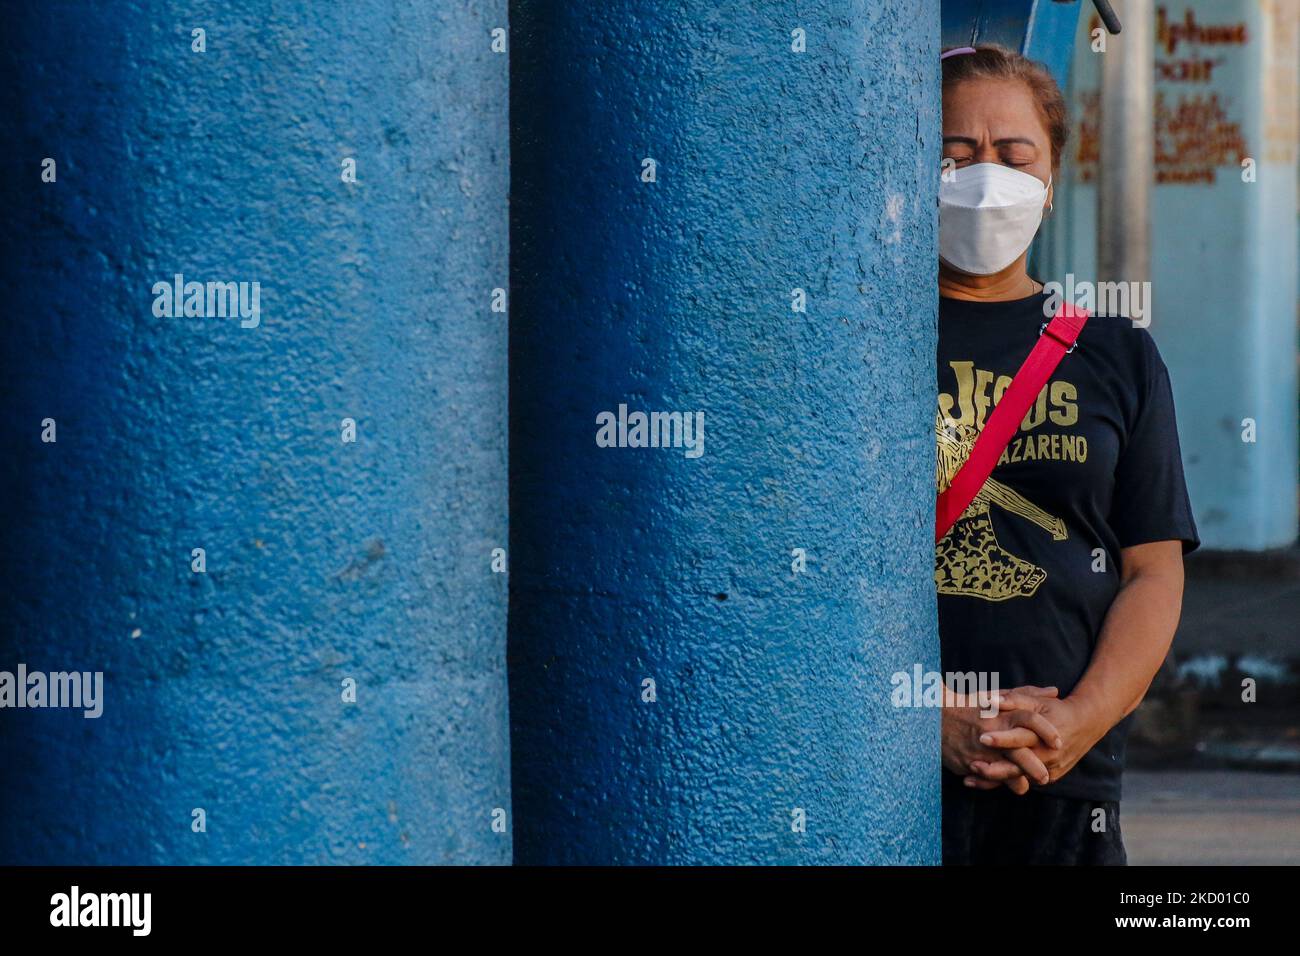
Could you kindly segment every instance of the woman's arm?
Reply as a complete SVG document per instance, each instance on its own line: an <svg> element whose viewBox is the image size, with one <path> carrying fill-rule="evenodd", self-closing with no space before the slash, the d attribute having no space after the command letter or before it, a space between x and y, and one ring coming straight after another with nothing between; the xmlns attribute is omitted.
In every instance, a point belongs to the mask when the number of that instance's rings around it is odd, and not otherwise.
<svg viewBox="0 0 1300 956"><path fill-rule="evenodd" d="M1110 729L1138 706L1168 653L1180 618L1184 579L1181 541L1163 541L1124 548L1121 553L1121 588L1107 613L1089 668L1069 697L1094 714L1095 719Z"/></svg>
<svg viewBox="0 0 1300 956"><path fill-rule="evenodd" d="M1138 706L1168 653L1180 617L1183 586L1182 541L1173 540L1137 545L1121 550L1121 588L1107 612L1089 667L1073 691L1064 700L1044 700L1041 713L1059 730L1063 743L1061 749L1032 748L1048 769L1052 782L1064 776L1108 731ZM975 780L1009 781L1022 774L1022 769L1011 761L1000 760L989 763L977 763ZM980 743L997 748L1013 745L1019 741L1006 731L995 731L980 737Z"/></svg>

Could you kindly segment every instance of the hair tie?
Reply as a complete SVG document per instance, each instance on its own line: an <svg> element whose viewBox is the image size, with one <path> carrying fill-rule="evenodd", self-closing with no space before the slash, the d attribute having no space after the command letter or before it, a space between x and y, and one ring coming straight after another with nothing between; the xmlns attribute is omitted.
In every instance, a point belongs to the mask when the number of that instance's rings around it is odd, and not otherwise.
<svg viewBox="0 0 1300 956"><path fill-rule="evenodd" d="M967 46L968 47L960 47L942 53L940 59L942 61L952 56L977 52L976 48Z"/></svg>

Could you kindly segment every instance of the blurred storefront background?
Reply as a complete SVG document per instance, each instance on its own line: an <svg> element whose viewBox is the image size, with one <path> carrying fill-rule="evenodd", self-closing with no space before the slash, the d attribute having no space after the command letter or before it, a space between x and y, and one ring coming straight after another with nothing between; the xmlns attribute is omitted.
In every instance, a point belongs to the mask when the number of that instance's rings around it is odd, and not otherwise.
<svg viewBox="0 0 1300 956"><path fill-rule="evenodd" d="M1297 291L1300 227L1297 184L1300 141L1300 4L1293 0L1113 0L1122 29L1114 35L1091 2L946 0L943 43L1002 42L1048 64L1063 83L1071 113L1070 143L1055 188L1054 205L1032 253L1031 273L1045 282L1060 282L1064 297L1099 312L1122 310L1150 329L1172 374L1185 471L1204 546L1188 559L1184 614L1172 652L1136 718L1130 761L1139 770L1128 783L1134 862L1295 862L1300 859L1300 835L1281 838L1275 822L1300 814L1300 552L1296 545L1300 488ZM1070 30L1074 37L1067 56L1060 48Z"/></svg>
<svg viewBox="0 0 1300 956"><path fill-rule="evenodd" d="M1186 474L1204 547L1190 558L1183 619L1172 653L1136 720L1132 762L1162 772L1134 775L1129 784L1135 862L1295 862L1300 859L1300 836L1277 826L1300 809L1300 702L1300 552L1297 548L1297 169L1300 5L1292 0L1151 0L1126 6L1146 8L1149 29L1132 32L1150 46L1149 326L1172 373ZM1123 127L1103 118L1107 97L1103 56L1094 53L1100 22L1087 10L1080 19L1068 94L1073 113L1072 143L1056 201L1064 213L1048 226L1039 255L1045 279L1144 280L1106 263L1105 215L1143 215L1116 205L1126 194L1120 183L1107 190L1105 135L1123 135ZM1125 34L1105 39L1124 57Z"/></svg>

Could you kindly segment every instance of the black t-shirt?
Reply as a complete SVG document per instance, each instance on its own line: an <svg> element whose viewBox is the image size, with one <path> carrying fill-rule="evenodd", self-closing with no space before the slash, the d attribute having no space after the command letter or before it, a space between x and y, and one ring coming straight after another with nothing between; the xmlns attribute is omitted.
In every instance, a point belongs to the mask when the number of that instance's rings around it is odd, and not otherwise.
<svg viewBox="0 0 1300 956"><path fill-rule="evenodd" d="M1181 539L1186 553L1199 543L1184 481L1169 376L1150 334L1123 317L1090 317L1075 351L1063 358L978 496L936 548L935 573L944 672L997 672L1000 687L1055 685L1067 697L1089 665L1105 616L1119 589L1121 548L1150 542ZM1038 339L1047 295L1007 302L972 302L940 298L938 343L937 484L942 491L966 457L987 416ZM1094 801L1118 800L1129 718L1110 731L1062 780L1043 788L1045 792Z"/></svg>

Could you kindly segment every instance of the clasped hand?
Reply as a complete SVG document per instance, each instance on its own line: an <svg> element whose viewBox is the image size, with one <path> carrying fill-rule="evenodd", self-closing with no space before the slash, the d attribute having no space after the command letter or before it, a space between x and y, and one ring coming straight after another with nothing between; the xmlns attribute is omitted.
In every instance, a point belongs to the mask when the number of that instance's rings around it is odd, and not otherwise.
<svg viewBox="0 0 1300 956"><path fill-rule="evenodd" d="M1033 783L1041 786L1062 778L1102 736L1080 707L1069 699L1059 699L1057 688L1027 685L978 698L946 691L942 722L942 758L945 769L963 776L965 785L978 789L993 789L1004 785L1022 796ZM998 713L987 716L996 702Z"/></svg>

